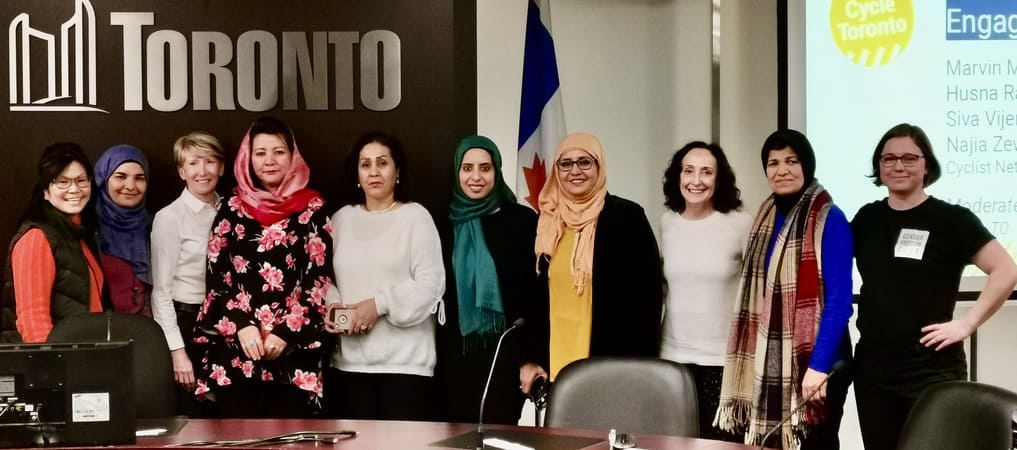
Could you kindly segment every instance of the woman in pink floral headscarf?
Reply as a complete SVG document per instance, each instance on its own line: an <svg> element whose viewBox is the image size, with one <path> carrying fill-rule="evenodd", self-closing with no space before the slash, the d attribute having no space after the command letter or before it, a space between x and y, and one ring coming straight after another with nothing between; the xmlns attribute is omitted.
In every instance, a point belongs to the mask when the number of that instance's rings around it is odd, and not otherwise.
<svg viewBox="0 0 1017 450"><path fill-rule="evenodd" d="M206 280L207 296L199 312L194 340L206 349L200 368L196 369L198 397L215 399L220 417L308 417L320 405L324 299L332 282L330 223L320 194L306 187L310 169L301 156L289 128L276 118L262 117L253 124L242 141L233 167L238 186L221 206L213 223L209 241Z"/></svg>

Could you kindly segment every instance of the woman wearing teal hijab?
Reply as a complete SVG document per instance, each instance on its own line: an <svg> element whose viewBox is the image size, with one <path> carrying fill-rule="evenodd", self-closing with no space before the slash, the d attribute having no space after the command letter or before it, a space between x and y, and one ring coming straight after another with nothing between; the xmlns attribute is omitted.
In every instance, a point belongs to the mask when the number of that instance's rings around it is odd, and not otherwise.
<svg viewBox="0 0 1017 450"><path fill-rule="evenodd" d="M537 216L534 211L517 203L501 172L502 160L497 146L487 137L471 136L460 141L454 156L454 181L449 215L452 239L444 239L447 267L446 298L447 323L439 331L438 373L446 402L447 420L455 422L473 422L477 420L477 408L498 339L507 325L526 315L539 295L546 295L546 289L541 289L533 266L533 244L535 237ZM517 424L524 397L519 390L518 376L521 358L519 334L509 334L503 344L483 415L486 423Z"/></svg>

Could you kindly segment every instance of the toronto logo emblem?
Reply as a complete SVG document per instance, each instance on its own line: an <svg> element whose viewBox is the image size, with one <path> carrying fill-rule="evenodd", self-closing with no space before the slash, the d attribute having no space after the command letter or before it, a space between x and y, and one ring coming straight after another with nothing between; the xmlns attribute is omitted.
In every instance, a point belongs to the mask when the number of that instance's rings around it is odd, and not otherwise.
<svg viewBox="0 0 1017 450"><path fill-rule="evenodd" d="M31 27L30 16L26 13L19 14L11 21L8 32L9 72L9 102L11 111L86 111L107 112L95 106L97 99L95 14L92 4L87 0L74 0L74 13L71 18L61 24L58 34L48 33ZM46 88L44 93L32 92L33 69L31 65L34 42L36 50L45 49ZM36 71L41 75L43 69L36 67Z"/></svg>
<svg viewBox="0 0 1017 450"><path fill-rule="evenodd" d="M154 28L156 13L151 11L109 12L109 24L122 33L123 111L143 111L147 108L165 112L179 111L189 106L194 110L229 110L268 111L282 104L283 110L353 110L357 99L362 106L373 111L390 111L401 102L401 46L399 36L391 30L379 29L367 31L286 31L275 33L264 30L247 30L235 36L213 30L180 31ZM99 59L97 52L96 12L90 0L70 0L74 10L69 19L58 18L48 22L36 15L36 22L61 23L52 31L33 28L29 14L21 11L10 21L8 32L9 85L9 110L15 112L56 111L109 112L97 106L97 66L117 63L115 51ZM116 78L104 73L104 87L116 89ZM353 74L358 64L360 69L359 84Z"/></svg>

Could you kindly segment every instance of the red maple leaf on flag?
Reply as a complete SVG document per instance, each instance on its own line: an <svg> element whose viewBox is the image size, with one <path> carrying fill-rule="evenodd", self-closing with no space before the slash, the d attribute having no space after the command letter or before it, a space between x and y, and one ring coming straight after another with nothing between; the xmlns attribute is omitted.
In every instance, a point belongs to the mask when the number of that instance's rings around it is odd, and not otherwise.
<svg viewBox="0 0 1017 450"><path fill-rule="evenodd" d="M539 154L535 154L531 167L523 167L524 176L526 180L529 195L526 197L526 201L532 206L534 210L539 211L538 197L546 181L546 169L542 160L540 159Z"/></svg>

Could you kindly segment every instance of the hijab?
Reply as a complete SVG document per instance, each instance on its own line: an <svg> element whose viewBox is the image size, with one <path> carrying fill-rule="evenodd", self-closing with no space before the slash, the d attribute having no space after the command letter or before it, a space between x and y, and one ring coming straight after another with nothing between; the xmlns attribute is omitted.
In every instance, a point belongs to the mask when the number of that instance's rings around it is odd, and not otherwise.
<svg viewBox="0 0 1017 450"><path fill-rule="evenodd" d="M603 208L607 193L606 180L606 168L602 145L596 137L588 133L574 133L565 137L556 150L552 167L552 174L547 178L539 196L539 214L535 246L538 262L541 255L554 256L565 226L577 232L577 239L571 259L570 267L574 278L573 286L577 293L582 293L586 285L591 279L597 219ZM562 188L557 162L565 152L575 149L583 150L595 160L599 169L590 191L581 196L574 196Z"/></svg>
<svg viewBox="0 0 1017 450"><path fill-rule="evenodd" d="M234 165L234 173L237 183L236 193L252 217L264 226L268 226L306 208L310 199L318 195L316 191L306 188L309 180L310 170L298 149L295 138L292 140L291 161L284 178L274 193L257 186L251 165L251 147L253 138L250 127L242 141Z"/></svg>
<svg viewBox="0 0 1017 450"><path fill-rule="evenodd" d="M150 260L150 230L149 219L144 198L138 206L131 208L125 208L114 203L107 189L108 181L118 167L127 162L134 162L140 164L147 180L149 173L147 161L141 150L131 145L118 145L110 148L96 161L95 172L96 187L99 193L97 197L97 206L100 228L100 247L101 251L131 263L135 277L151 285Z"/></svg>
<svg viewBox="0 0 1017 450"><path fill-rule="evenodd" d="M454 178L452 199L450 205L450 218L453 223L454 239L452 262L456 283L460 335L464 337L464 353L468 353L477 348L483 348L492 342L505 328L504 310L496 267L485 241L481 218L495 212L506 202L515 202L515 196L505 182L501 171L502 163L499 149L489 138L482 136L473 136L462 139L454 154ZM474 148L482 149L490 155L495 171L494 187L488 195L481 199L472 199L464 193L459 182L459 172L465 153Z"/></svg>

